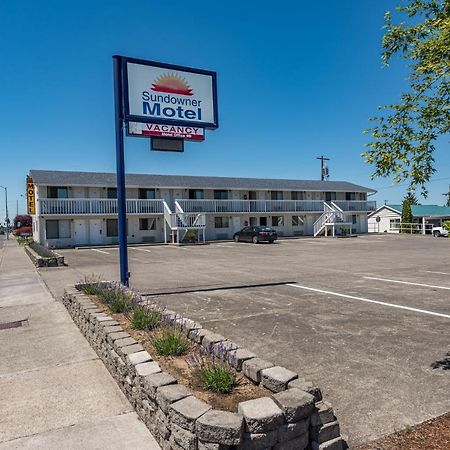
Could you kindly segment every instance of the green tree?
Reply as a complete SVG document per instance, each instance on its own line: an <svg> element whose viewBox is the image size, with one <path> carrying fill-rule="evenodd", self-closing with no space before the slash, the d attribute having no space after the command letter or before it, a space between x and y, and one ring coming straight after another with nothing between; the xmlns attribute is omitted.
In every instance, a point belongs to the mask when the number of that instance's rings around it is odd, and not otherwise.
<svg viewBox="0 0 450 450"><path fill-rule="evenodd" d="M427 196L426 183L436 170L433 157L436 139L450 132L450 0L407 0L404 5L396 8L399 20L394 23L392 14L388 11L385 15L385 34L382 41L383 52L382 57L383 62L387 67L395 55L407 60L409 69L409 90L402 94L398 103L380 107L380 116L370 119L376 124L370 129L365 131L374 138L367 145L368 149L363 155L365 161L374 165L373 178L380 176L393 178L394 182L408 181L412 189L420 185L423 196Z"/></svg>
<svg viewBox="0 0 450 450"><path fill-rule="evenodd" d="M405 196L404 200L408 200L411 206L412 205L419 205L419 202L414 192L412 191L408 191L406 196Z"/></svg>
<svg viewBox="0 0 450 450"><path fill-rule="evenodd" d="M402 212L401 223L404 224L411 224L413 221L413 217L412 213L411 204L407 198L405 198L403 202L402 208ZM406 232L410 231L409 228L405 228L401 227L400 232Z"/></svg>

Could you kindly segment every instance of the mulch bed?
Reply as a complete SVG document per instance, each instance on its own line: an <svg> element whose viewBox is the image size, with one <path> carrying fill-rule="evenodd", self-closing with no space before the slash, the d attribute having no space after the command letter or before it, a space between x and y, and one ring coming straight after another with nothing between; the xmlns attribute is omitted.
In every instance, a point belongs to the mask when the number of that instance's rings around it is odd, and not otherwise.
<svg viewBox="0 0 450 450"><path fill-rule="evenodd" d="M114 313L95 296L89 296L94 303L103 311L112 317L118 322L126 332L144 347L144 348L160 366L163 371L173 376L177 381L190 389L196 397L206 402L214 408L227 411L237 412L239 402L264 397L270 396L271 392L266 389L255 384L241 373L236 371L236 384L231 393L227 394L222 394L206 391L202 388L196 375L196 371L186 362L186 355L177 357L166 357L158 355L153 344L153 338L157 330L151 331L146 331L136 330L132 325L129 319L123 313ZM192 351L196 350L197 344L192 342Z"/></svg>
<svg viewBox="0 0 450 450"><path fill-rule="evenodd" d="M387 436L367 444L357 447L357 450L450 450L450 412L443 415L406 429Z"/></svg>

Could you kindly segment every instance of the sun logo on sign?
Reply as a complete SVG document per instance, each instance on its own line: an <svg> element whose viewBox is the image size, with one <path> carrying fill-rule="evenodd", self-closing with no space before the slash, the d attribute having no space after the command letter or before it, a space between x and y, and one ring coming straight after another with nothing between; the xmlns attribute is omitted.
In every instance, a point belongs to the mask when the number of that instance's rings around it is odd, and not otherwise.
<svg viewBox="0 0 450 450"><path fill-rule="evenodd" d="M193 95L193 93L185 78L183 78L175 74L171 73L167 73L160 76L156 78L152 85L151 89L154 91L169 93L185 95Z"/></svg>

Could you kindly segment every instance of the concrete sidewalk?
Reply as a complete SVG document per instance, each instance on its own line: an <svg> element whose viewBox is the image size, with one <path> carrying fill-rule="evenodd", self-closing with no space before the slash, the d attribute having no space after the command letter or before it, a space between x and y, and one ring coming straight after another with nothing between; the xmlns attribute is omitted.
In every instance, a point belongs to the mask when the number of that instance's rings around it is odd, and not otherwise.
<svg viewBox="0 0 450 450"><path fill-rule="evenodd" d="M22 327L0 330L0 449L98 449L102 448L115 449L131 448L136 449L159 449L160 447L140 420L102 363L81 334L60 302L53 298L23 250L14 240L7 241L2 239L0 243L0 323L27 319Z"/></svg>

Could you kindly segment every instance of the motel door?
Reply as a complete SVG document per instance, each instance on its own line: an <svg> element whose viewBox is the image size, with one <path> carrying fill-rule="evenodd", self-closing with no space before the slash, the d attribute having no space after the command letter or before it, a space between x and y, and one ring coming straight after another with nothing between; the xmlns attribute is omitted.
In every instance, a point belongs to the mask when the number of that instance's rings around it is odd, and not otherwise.
<svg viewBox="0 0 450 450"><path fill-rule="evenodd" d="M76 246L85 245L86 245L88 241L87 234L87 225L85 220L74 220L73 224L74 228L74 242Z"/></svg>
<svg viewBox="0 0 450 450"><path fill-rule="evenodd" d="M233 220L233 234L239 231L240 231L241 227L241 221L240 217L235 217L231 220Z"/></svg>
<svg viewBox="0 0 450 450"><path fill-rule="evenodd" d="M102 235L102 222L104 222L100 219L96 220L89 220L89 235L90 239L89 240L91 245L97 245L102 243L103 242Z"/></svg>
<svg viewBox="0 0 450 450"><path fill-rule="evenodd" d="M168 205L172 212L173 210L174 212L174 194L172 189L161 189L160 191L161 197Z"/></svg>

